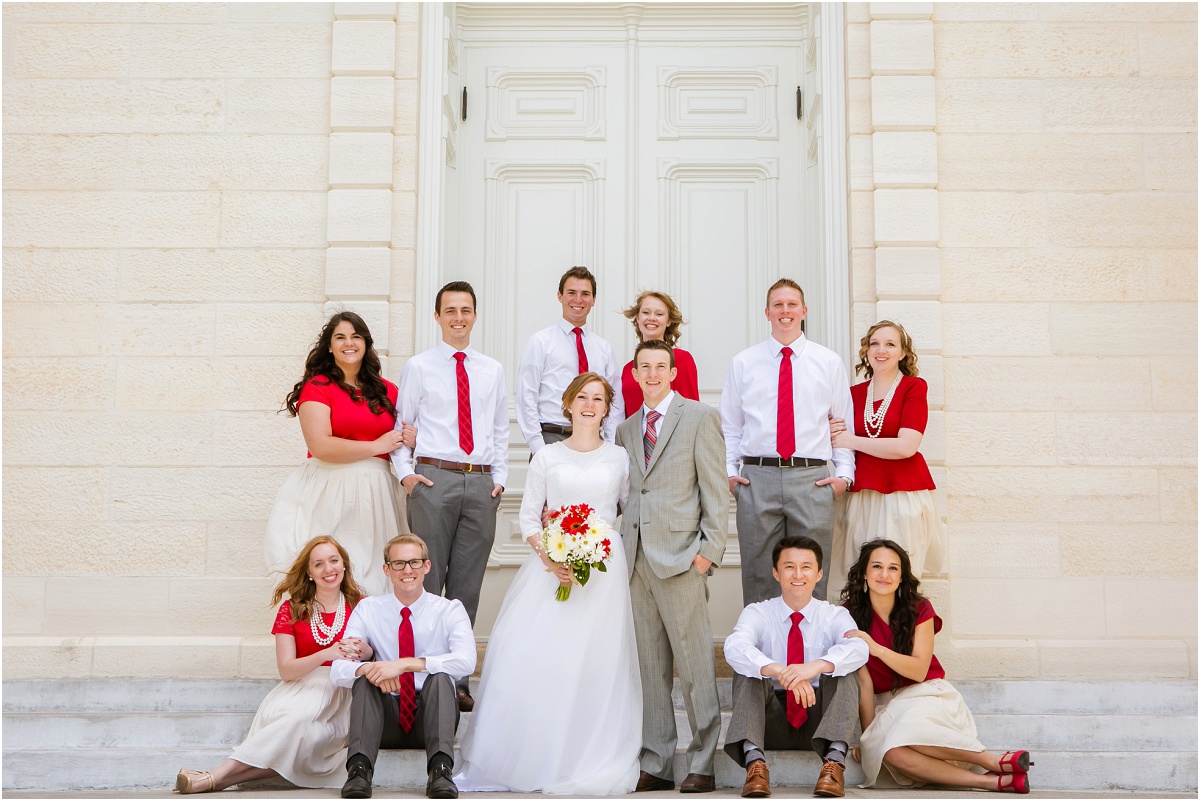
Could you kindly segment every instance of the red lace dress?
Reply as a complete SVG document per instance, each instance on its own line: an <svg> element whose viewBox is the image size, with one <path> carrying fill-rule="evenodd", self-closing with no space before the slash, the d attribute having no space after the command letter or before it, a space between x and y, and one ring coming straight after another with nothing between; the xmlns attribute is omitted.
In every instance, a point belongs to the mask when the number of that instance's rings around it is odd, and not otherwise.
<svg viewBox="0 0 1200 801"><path fill-rule="evenodd" d="M291 681L281 681L269 692L260 705L244 742L233 751L231 758L251 766L270 769L297 786L309 788L340 788L346 780L345 766L351 695L349 690L333 686L329 680L329 662L325 662L305 676ZM281 605L272 630L272 634L294 636L298 658L310 655L327 647L316 643L309 619L292 623L290 602L286 601ZM347 604L341 629L334 636L334 642L341 640L351 611ZM323 614L325 625L332 626L335 621L335 613Z"/></svg>

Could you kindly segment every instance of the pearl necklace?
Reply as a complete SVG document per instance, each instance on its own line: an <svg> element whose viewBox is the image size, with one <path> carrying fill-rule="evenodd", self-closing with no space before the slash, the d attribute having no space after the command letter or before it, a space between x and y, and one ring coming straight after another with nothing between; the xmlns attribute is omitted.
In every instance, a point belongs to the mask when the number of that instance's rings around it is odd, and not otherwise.
<svg viewBox="0 0 1200 801"><path fill-rule="evenodd" d="M327 626L322 619L321 612L314 610L310 618L310 626L313 637L318 645L325 646L331 644L336 636L342 629L345 619L345 607L344 594L339 592L337 608L332 626ZM314 599L314 604L322 610L320 603Z"/></svg>
<svg viewBox="0 0 1200 801"><path fill-rule="evenodd" d="M873 411L874 407L874 380L869 381L864 410L864 426L869 438L878 438L882 432L883 422L889 407L903 374L898 372L896 377L877 411Z"/></svg>

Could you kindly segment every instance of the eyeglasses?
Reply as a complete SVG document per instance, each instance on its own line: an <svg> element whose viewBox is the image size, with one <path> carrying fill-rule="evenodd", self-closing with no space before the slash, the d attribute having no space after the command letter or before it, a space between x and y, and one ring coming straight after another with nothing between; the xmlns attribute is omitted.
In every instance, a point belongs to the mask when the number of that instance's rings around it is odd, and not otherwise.
<svg viewBox="0 0 1200 801"><path fill-rule="evenodd" d="M398 572L402 571L406 566L415 571L420 569L425 563L426 559L415 559L411 560L394 560L385 562L386 566L392 570Z"/></svg>

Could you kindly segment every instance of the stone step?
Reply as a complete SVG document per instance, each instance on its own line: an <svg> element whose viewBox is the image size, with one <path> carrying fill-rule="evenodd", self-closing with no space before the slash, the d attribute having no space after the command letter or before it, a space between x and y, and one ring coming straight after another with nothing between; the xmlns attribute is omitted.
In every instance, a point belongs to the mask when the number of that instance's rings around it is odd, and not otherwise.
<svg viewBox="0 0 1200 801"><path fill-rule="evenodd" d="M228 755L228 749L155 748L151 749L6 749L3 758L4 790L58 791L127 788L170 788L180 767L212 768ZM1079 791L1196 792L1197 758L1194 752L1164 752L1140 754L1125 752L1083 752L1051 751L1039 753L1030 778L1035 791ZM424 755L421 751L382 751L375 775L377 787L422 789L425 781ZM819 770L818 758L807 752L767 752L774 787L811 787ZM740 788L745 773L721 752L717 756L717 784L727 788ZM861 768L851 761L846 773L847 785L863 782ZM687 775L683 754L678 754L675 761L676 781Z"/></svg>
<svg viewBox="0 0 1200 801"><path fill-rule="evenodd" d="M3 712L97 712L112 711L139 712L180 711L253 712L277 681L254 679L89 679L35 680L3 680ZM1115 682L1011 680L953 682L974 714L1078 714L1084 711L1094 714L1194 715L1197 707L1197 685L1195 681ZM731 679L717 679L722 709L731 707ZM684 705L677 681L673 697L678 710Z"/></svg>
<svg viewBox="0 0 1200 801"><path fill-rule="evenodd" d="M151 713L99 712L81 713L59 712L12 712L4 714L3 731L6 748L41 749L62 747L99 748L152 747L163 743L182 748L231 748L245 737L254 715L248 712L163 712ZM1090 715L1003 715L975 715L979 737L989 748L999 751L1024 748L1037 752L1046 750L1111 751L1122 749L1141 752L1167 751L1196 746L1197 716ZM680 749L686 748L692 738L685 711L675 711ZM728 726L729 711L722 712L722 734ZM466 715L459 731L464 731L471 715Z"/></svg>

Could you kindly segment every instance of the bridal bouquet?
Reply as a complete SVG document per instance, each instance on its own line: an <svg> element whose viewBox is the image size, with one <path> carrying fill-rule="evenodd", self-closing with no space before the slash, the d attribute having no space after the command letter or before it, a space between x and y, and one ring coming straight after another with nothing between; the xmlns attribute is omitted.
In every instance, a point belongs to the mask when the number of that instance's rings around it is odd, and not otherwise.
<svg viewBox="0 0 1200 801"><path fill-rule="evenodd" d="M593 569L607 573L606 564L612 550L612 538L616 535L609 524L598 516L593 508L585 504L563 506L549 514L550 521L541 534L542 543L549 558L555 563L568 565L571 570L572 582L585 586ZM558 586L555 597L559 601L569 600L572 584Z"/></svg>

